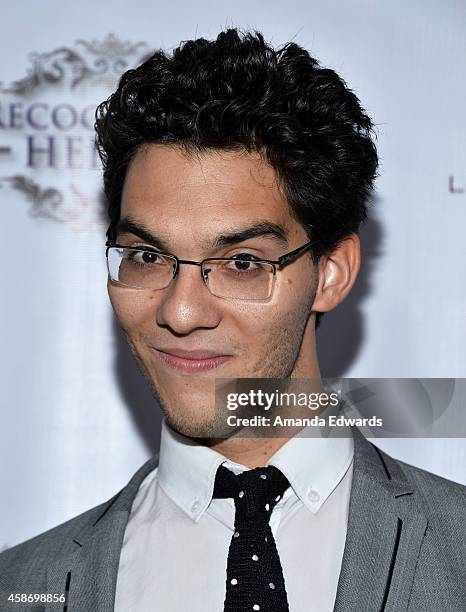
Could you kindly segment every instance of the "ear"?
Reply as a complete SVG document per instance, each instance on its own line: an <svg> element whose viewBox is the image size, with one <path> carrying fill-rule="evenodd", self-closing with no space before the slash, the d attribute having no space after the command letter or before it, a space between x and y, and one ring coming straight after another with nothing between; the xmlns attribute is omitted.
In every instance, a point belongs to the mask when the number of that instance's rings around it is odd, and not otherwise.
<svg viewBox="0 0 466 612"><path fill-rule="evenodd" d="M340 242L336 248L330 253L321 257L318 264L319 281L315 297L312 308L313 311L322 312L326 312L331 310L344 300L350 291L356 279L360 266L360 242L357 234L351 234Z"/></svg>

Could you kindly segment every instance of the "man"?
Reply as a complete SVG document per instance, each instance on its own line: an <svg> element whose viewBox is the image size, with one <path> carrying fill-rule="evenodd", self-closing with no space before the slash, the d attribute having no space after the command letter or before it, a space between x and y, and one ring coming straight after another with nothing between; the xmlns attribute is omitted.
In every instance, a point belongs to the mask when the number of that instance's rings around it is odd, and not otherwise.
<svg viewBox="0 0 466 612"><path fill-rule="evenodd" d="M170 57L161 51L123 76L116 92L98 109L96 126L110 220L107 248L110 300L134 355L164 411L160 456L147 462L113 499L0 555L2 609L65 609L69 612L243 610L432 611L465 610L464 570L465 488L389 457L354 429L351 437L334 438L245 436L236 431L227 437L214 435L218 414L214 400L215 379L320 379L315 337L317 317L334 308L347 296L356 279L360 261L358 229L364 218L377 167L377 155L371 137L372 125L356 98L334 71L323 68L294 42L276 52L259 35L228 30L212 42L201 39L184 42ZM10 593L66 595L65 603L8 603Z"/></svg>

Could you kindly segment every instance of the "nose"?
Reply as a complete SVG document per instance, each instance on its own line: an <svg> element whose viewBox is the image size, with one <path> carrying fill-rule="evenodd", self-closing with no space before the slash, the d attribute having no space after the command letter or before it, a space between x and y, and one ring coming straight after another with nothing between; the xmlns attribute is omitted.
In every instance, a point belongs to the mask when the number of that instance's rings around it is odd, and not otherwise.
<svg viewBox="0 0 466 612"><path fill-rule="evenodd" d="M167 288L163 290L163 294L157 309L156 318L158 325L170 328L175 334L186 335L197 329L213 329L219 325L221 318L221 300L210 293L201 276L200 267L181 264L179 268L178 273Z"/></svg>

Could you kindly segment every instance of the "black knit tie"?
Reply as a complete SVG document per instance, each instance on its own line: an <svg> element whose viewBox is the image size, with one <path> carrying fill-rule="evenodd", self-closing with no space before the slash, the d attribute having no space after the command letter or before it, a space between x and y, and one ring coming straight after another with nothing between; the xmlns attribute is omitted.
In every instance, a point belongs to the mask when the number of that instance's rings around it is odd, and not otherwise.
<svg viewBox="0 0 466 612"><path fill-rule="evenodd" d="M289 482L279 469L273 466L251 469L237 475L221 465L217 470L213 498L233 498L235 505L235 530L231 540L228 555L224 612L288 612L289 608L282 569L275 541L269 523L271 512L289 486Z"/></svg>

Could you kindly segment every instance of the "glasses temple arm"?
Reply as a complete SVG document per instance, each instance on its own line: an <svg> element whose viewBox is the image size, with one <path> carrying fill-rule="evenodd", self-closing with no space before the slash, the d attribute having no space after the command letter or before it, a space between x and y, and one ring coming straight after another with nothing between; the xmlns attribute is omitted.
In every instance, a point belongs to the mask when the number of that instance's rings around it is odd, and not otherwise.
<svg viewBox="0 0 466 612"><path fill-rule="evenodd" d="M309 242L294 250L278 258L277 263L283 265L291 261L302 252L309 249L317 241L309 241Z"/></svg>

